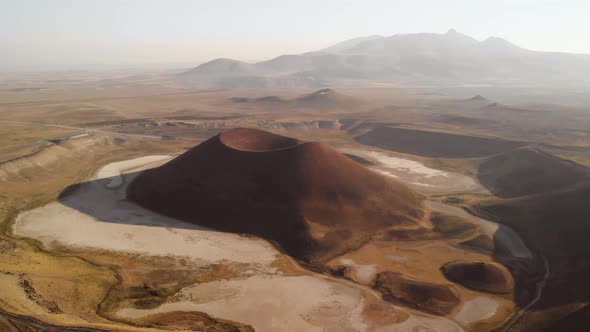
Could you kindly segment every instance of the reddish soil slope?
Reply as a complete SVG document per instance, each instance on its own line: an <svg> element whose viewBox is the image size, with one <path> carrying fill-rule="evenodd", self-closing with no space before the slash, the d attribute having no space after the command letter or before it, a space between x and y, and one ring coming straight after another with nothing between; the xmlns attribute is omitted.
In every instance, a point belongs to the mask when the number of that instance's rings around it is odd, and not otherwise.
<svg viewBox="0 0 590 332"><path fill-rule="evenodd" d="M332 256L364 241L377 232L395 228L417 228L422 214L420 198L404 186L375 174L344 155L323 144L298 140L254 129L237 128L229 130L211 138L163 166L141 173L129 187L129 197L143 206L158 212L201 225L224 231L253 234L278 242L287 253L304 260L316 260Z"/></svg>

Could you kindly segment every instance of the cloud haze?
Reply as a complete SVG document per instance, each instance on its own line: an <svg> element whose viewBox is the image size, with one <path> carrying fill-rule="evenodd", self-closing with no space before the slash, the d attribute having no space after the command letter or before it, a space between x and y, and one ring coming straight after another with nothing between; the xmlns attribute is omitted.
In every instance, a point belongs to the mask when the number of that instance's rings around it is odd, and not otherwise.
<svg viewBox="0 0 590 332"><path fill-rule="evenodd" d="M2 0L0 39L3 69L22 67L76 67L91 65L196 64L218 57L230 57L245 60L264 60L280 54L298 53L322 48L349 38L374 34L391 35L399 33L432 32L442 33L451 28L480 39L495 36L505 38L523 47L536 50L590 53L590 26L586 22L589 5L584 1L503 0L499 1L463 0L436 1L384 0L354 1L282 1L260 0L246 1L210 0L194 1L179 0L159 1L132 0L122 1L28 0L12 1Z"/></svg>

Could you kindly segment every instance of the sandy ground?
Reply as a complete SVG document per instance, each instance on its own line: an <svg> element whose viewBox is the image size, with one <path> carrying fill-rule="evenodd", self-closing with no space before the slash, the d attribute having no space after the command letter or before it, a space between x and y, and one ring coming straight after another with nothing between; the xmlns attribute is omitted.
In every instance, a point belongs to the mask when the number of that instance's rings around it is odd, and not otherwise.
<svg viewBox="0 0 590 332"><path fill-rule="evenodd" d="M445 320L434 317L426 317L412 316L403 322L398 324L375 329L376 332L438 332L442 331L455 332L460 332L464 330L451 320Z"/></svg>
<svg viewBox="0 0 590 332"><path fill-rule="evenodd" d="M156 309L146 310L127 308L120 309L117 314L125 318L137 318L160 312L195 310L209 313L215 316L247 323L255 327L257 331L368 331L397 332L462 332L462 328L453 321L444 318L413 315L400 323L379 327L374 327L364 319L362 313L365 309L365 304L360 291L338 283L328 283L316 277L308 276L289 277L263 276L256 276L243 280L216 281L197 285L186 288L180 292L182 300L165 304ZM393 310L402 310L393 305Z"/></svg>
<svg viewBox="0 0 590 332"><path fill-rule="evenodd" d="M468 192L476 192L485 190L478 182L472 178L455 172L451 172L430 168L417 161L396 157L383 152L359 148L343 148L341 151L359 156L375 162L377 165L369 167L378 173L385 176L401 182L420 192L441 192L445 193Z"/></svg>
<svg viewBox="0 0 590 332"><path fill-rule="evenodd" d="M341 284L327 282L313 276L292 276L288 277L270 276L255 276L242 280L216 281L192 286L181 291L182 300L175 303L167 303L154 310L123 309L118 312L119 317L135 318L154 313L189 310L206 312L214 316L241 322L254 326L257 331L277 331L281 330L298 331L366 331L369 326L362 316L363 306L361 291Z"/></svg>
<svg viewBox="0 0 590 332"><path fill-rule="evenodd" d="M425 201L425 206L433 211L455 215L474 222L478 225L483 233L496 240L496 244L499 244L514 257L529 259L533 257L531 252L522 239L516 232L507 226L501 225L492 221L474 216L459 208L438 202L430 201Z"/></svg>
<svg viewBox="0 0 590 332"><path fill-rule="evenodd" d="M347 266L350 270L350 276L360 283L358 267L371 267L366 274L360 274L366 276L368 281L369 275L386 271L393 271L401 273L408 278L438 284L449 284L449 282L440 271L440 267L450 261L461 259L489 260L489 256L480 253L465 251L445 241L435 240L425 240L421 241L385 241L370 243L358 249L328 263L331 267ZM352 262L344 265L343 260L347 263Z"/></svg>
<svg viewBox="0 0 590 332"><path fill-rule="evenodd" d="M85 183L62 200L21 214L13 225L13 234L39 239L46 247L63 246L81 249L105 250L144 255L188 257L203 264L222 262L246 263L251 273L241 279L223 280L194 285L182 290L176 299L181 298L179 302L168 302L153 310L144 310L124 308L118 314L127 317L139 317L155 312L178 310L198 310L217 317L251 324L259 331L275 331L288 325L291 331L366 331L375 330L364 317L366 296L375 297L375 292L353 283L321 275L299 276L284 276L270 265L280 254L272 245L260 239L209 230L150 212L124 199L127 185L140 170L159 165L171 158L167 156L150 156L109 164L97 171L92 181ZM423 326L425 319L434 332L458 331L458 326L450 320L435 317L415 319L410 313L411 321L388 327L384 331L401 331ZM404 318L409 314L403 309L377 299L379 305L402 313ZM369 279L374 272L368 267L359 271L359 279Z"/></svg>
<svg viewBox="0 0 590 332"><path fill-rule="evenodd" d="M498 301L492 298L484 296L478 296L474 298L464 302L459 310L454 316L454 320L463 326L478 321L488 319L494 316L500 304Z"/></svg>
<svg viewBox="0 0 590 332"><path fill-rule="evenodd" d="M437 332L442 331L457 332L461 332L464 330L451 320L444 320L440 318L432 317L427 317L413 316L401 323L377 329L374 331L381 332Z"/></svg>
<svg viewBox="0 0 590 332"><path fill-rule="evenodd" d="M8 308L9 308L15 312L24 312L43 315L45 313L42 308L29 299L23 289L19 284L19 277L15 275L11 275L0 272L0 285L2 285L2 289L0 292L0 301L6 303Z"/></svg>
<svg viewBox="0 0 590 332"><path fill-rule="evenodd" d="M356 281L362 284L369 283L376 273L383 271L397 271L408 277L440 284L448 282L440 272L440 266L451 260L462 259L487 260L489 257L473 252L463 250L442 240L423 240L420 241L382 242L370 244L336 259L329 264L333 266L346 266L351 268L351 276ZM455 215L470 220L480 228L482 232L492 237L496 234L499 241L498 245L503 245L507 252L518 257L530 257L530 252L516 233L493 222L473 216L461 209L448 205L430 201L426 201L426 205L429 209L449 215ZM460 292L461 298L465 300L452 318L455 322L464 327L476 322L490 319L494 317L500 308L504 311L511 306L511 302L491 296L485 296L479 293L466 290ZM415 331L431 331L426 327L420 325L413 317L408 320L396 326L399 331Z"/></svg>

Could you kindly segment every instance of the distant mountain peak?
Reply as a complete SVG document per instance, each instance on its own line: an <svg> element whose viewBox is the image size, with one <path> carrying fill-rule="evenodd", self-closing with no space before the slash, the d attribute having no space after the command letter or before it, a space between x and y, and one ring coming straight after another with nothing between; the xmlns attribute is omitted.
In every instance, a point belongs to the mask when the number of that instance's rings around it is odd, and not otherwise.
<svg viewBox="0 0 590 332"><path fill-rule="evenodd" d="M511 44L511 43L504 39L499 37L491 36L487 38L481 43L506 43Z"/></svg>
<svg viewBox="0 0 590 332"><path fill-rule="evenodd" d="M314 95L333 95L337 93L333 90L329 88L325 88L316 91L311 94Z"/></svg>
<svg viewBox="0 0 590 332"><path fill-rule="evenodd" d="M241 62L241 61L229 58L216 58L208 62L205 63L223 63L225 62L230 63Z"/></svg>
<svg viewBox="0 0 590 332"><path fill-rule="evenodd" d="M575 56L527 50L498 37L492 37L479 41L450 28L446 33L425 33L401 34L385 37L375 35L350 39L321 50L298 54L282 55L269 60L253 64L229 59L215 59L179 76L187 84L222 87L298 87L317 88L336 85L345 81L361 85L370 81L399 82L412 82L419 80L438 82L452 81L475 83L501 82L506 84L523 83L566 83L574 80L590 85L587 73L590 66L590 55ZM311 96L330 97L334 92L326 91L327 96L318 93ZM560 63L558 72L555 66Z"/></svg>
<svg viewBox="0 0 590 332"><path fill-rule="evenodd" d="M245 62L228 58L217 58L210 61L203 63L197 67L217 66L224 65L230 66L233 65L249 65Z"/></svg>
<svg viewBox="0 0 590 332"><path fill-rule="evenodd" d="M480 46L481 45L488 48L489 49L504 50L522 50L522 48L502 38L491 36L484 40L485 41L480 42Z"/></svg>
<svg viewBox="0 0 590 332"><path fill-rule="evenodd" d="M319 52L333 53L337 53L351 49L352 49L361 44L365 42L368 42L381 39L385 37L378 35L370 35L372 36L367 36L350 39L344 41L323 49Z"/></svg>
<svg viewBox="0 0 590 332"><path fill-rule="evenodd" d="M455 40L462 41L470 44L474 44L477 43L477 40L470 36L460 33L454 29L450 29L442 36L444 36L450 39Z"/></svg>
<svg viewBox="0 0 590 332"><path fill-rule="evenodd" d="M469 100L476 101L487 101L488 99L478 94L479 95L476 95L469 99Z"/></svg>
<svg viewBox="0 0 590 332"><path fill-rule="evenodd" d="M218 58L202 64L180 75L193 74L203 74L207 75L214 74L214 75L222 73L225 74L242 74L251 72L255 70L254 66L248 63L237 60L225 58Z"/></svg>

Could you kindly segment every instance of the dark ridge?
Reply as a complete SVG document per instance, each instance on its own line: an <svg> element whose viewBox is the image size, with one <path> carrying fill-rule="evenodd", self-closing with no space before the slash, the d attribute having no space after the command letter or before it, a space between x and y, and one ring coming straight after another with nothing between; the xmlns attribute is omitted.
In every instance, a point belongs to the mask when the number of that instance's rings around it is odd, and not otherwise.
<svg viewBox="0 0 590 332"><path fill-rule="evenodd" d="M550 274L541 298L535 306L536 309L551 308L568 304L590 302L590 290L587 286L590 273L590 243L587 238L590 231L590 205L588 201L590 194L590 180L586 180L577 184L552 191L509 199L492 199L480 203L475 207L486 213L496 216L500 222L513 228L523 239L532 250L548 261ZM514 297L518 305L526 305L531 299L523 295ZM541 267L540 278L545 270L542 261L537 264ZM523 287L532 282L529 280L522 280Z"/></svg>
<svg viewBox="0 0 590 332"><path fill-rule="evenodd" d="M476 95L469 99L467 100L476 101L487 101L488 99L478 94L479 95Z"/></svg>
<svg viewBox="0 0 590 332"><path fill-rule="evenodd" d="M325 88L316 91L311 94L312 95L322 95L331 94L335 94L337 93L333 90L329 88Z"/></svg>
<svg viewBox="0 0 590 332"><path fill-rule="evenodd" d="M475 158L487 156L508 151L523 146L521 142L505 140L497 138L491 138L436 132L387 126L380 126L354 138L358 142L365 145L376 147L398 152L436 158Z"/></svg>
<svg viewBox="0 0 590 332"><path fill-rule="evenodd" d="M497 263L478 261L464 260L450 262L441 267L441 270L447 279L471 289L492 293L496 293L503 294L512 292L514 288L514 281L509 271L503 266Z"/></svg>
<svg viewBox="0 0 590 332"><path fill-rule="evenodd" d="M229 100L235 103L281 103L285 101L279 97L275 96L266 96L264 97L257 98L237 97L233 97Z"/></svg>
<svg viewBox="0 0 590 332"><path fill-rule="evenodd" d="M509 198L545 192L554 190L575 184L590 177L590 171L585 167L570 161L558 158L536 148L530 147L524 147L486 158L480 163L477 176L480 183L496 196Z"/></svg>
<svg viewBox="0 0 590 332"><path fill-rule="evenodd" d="M361 164L361 165L370 166L375 165L375 163L374 162L364 158L357 155L345 153L344 155L345 155L351 159Z"/></svg>

